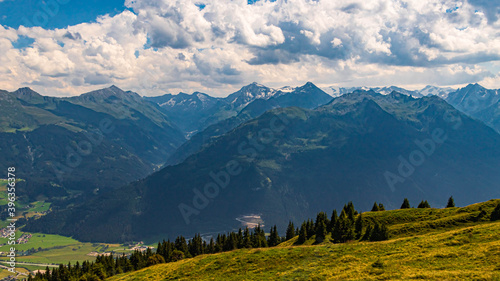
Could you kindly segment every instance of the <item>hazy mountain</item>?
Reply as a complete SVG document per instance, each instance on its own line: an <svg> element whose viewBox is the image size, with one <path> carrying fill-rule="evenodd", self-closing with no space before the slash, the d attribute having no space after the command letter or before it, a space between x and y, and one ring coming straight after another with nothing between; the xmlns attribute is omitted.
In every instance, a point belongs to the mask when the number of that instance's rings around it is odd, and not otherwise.
<svg viewBox="0 0 500 281"><path fill-rule="evenodd" d="M357 90L369 90L369 88L367 87L345 87L327 86L329 87L325 87L321 88L322 90L333 97L337 97L341 96L345 94L351 93Z"/></svg>
<svg viewBox="0 0 500 281"><path fill-rule="evenodd" d="M381 87L369 88L377 93L379 93L385 95L387 95L395 91L396 92L406 95L416 97L422 97L422 95L417 91L408 90L400 87L395 86L391 86L389 87Z"/></svg>
<svg viewBox="0 0 500 281"><path fill-rule="evenodd" d="M243 87L237 92L231 94L224 99L227 103L231 105L232 108L236 109L241 108L247 105L251 102L257 99L268 99L276 95L278 91L255 82Z"/></svg>
<svg viewBox="0 0 500 281"><path fill-rule="evenodd" d="M490 128L464 115L435 95L418 99L395 93L381 95L371 91L348 94L314 110L293 107L270 110L221 136L180 164L167 167L145 179L99 197L78 207L52 213L28 225L27 230L62 234L88 241L124 241L216 231L230 230L241 226L244 217L252 217L263 222L266 226L276 224L282 229L290 219L300 221L320 211L328 211L334 208L340 209L345 202L351 200L362 210L368 210L374 201L381 202L388 208L398 208L405 196L415 203L425 198L434 206L443 206L443 199L453 195L456 200L466 204L500 196L500 183L500 135Z"/></svg>
<svg viewBox="0 0 500 281"><path fill-rule="evenodd" d="M449 94L446 100L458 109L473 117L482 121L494 128L500 132L500 90L487 89L478 84L469 84L469 85Z"/></svg>
<svg viewBox="0 0 500 281"><path fill-rule="evenodd" d="M132 92L126 92L114 86L96 91L67 99L70 102L84 106L98 112L106 113L119 120L117 128L114 132L113 141L119 143L137 155L142 159L156 166L162 165L166 160L185 140L183 134L173 121L163 112L159 106L144 99L136 93Z"/></svg>
<svg viewBox="0 0 500 281"><path fill-rule="evenodd" d="M279 91L254 82L246 86L224 98L217 98L198 92L191 94L180 93L176 95L169 94L156 97L146 97L144 98L160 105L166 115L178 125L183 131L187 137L191 137L195 133L203 130L209 126L237 115L246 106L255 100L260 99L268 99L281 92Z"/></svg>
<svg viewBox="0 0 500 281"><path fill-rule="evenodd" d="M158 104L163 110L166 115L188 136L202 128L203 121L209 116L217 111L217 109L225 104L221 98L215 98L203 93L196 92L190 95L184 93L180 93L176 95L168 94L156 97L144 97L148 100Z"/></svg>
<svg viewBox="0 0 500 281"><path fill-rule="evenodd" d="M428 85L427 86L420 90L419 91L419 92L422 96L435 95L443 99L446 99L450 93L451 93L457 90L449 87L439 87Z"/></svg>
<svg viewBox="0 0 500 281"><path fill-rule="evenodd" d="M14 165L18 171L18 177L25 179L30 188L22 190L32 196L40 194L65 195L68 190L92 191L96 189L103 189L117 187L145 176L157 169L177 147L185 141L181 132L170 122L157 105L144 100L135 93L124 92L115 87L111 87L72 98L56 98L42 96L28 88L23 88L11 93L4 91L0 93L0 137L2 141L0 145L0 168L5 170L8 165Z"/></svg>
<svg viewBox="0 0 500 281"><path fill-rule="evenodd" d="M259 116L268 110L275 108L289 107L294 106L309 109L313 109L332 100L332 97L327 94L312 83L309 82L302 86L294 88L290 87L280 88L272 97L256 99L243 108L237 116L224 120L208 127L200 133L196 134L179 148L166 162L167 166L177 164L183 161L192 154L198 151L204 146L208 145L211 141L235 128L244 122Z"/></svg>
<svg viewBox="0 0 500 281"><path fill-rule="evenodd" d="M372 90L378 93L385 95L389 94L394 91L401 93L401 94L410 95L414 97L421 97L429 95L435 95L440 97L444 99L448 96L448 94L456 90L448 87L444 88L429 85L420 90L409 90L399 87L394 86L384 87L371 87L373 88L365 87L346 87L348 88L340 87L336 87L332 86L323 88L323 90L334 97L340 96L344 94L351 93L357 90Z"/></svg>

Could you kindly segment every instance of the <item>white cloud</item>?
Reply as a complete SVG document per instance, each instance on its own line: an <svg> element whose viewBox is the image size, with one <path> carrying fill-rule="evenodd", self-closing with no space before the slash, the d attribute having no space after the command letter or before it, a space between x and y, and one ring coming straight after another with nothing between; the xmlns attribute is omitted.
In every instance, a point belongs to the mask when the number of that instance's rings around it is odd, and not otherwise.
<svg viewBox="0 0 500 281"><path fill-rule="evenodd" d="M153 0L128 0L124 3L134 12L126 11L112 17L104 16L91 23L84 23L63 29L47 30L39 27L12 29L0 27L0 50L4 55L0 59L0 88L11 90L26 84L45 94L60 95L76 94L113 83L123 88L137 91L142 94L198 90L224 96L247 82L256 81L274 86L295 85L308 81L324 85L337 84L344 86L376 86L394 84L405 86L428 84L450 85L484 81L490 86L500 87L500 79L496 68L485 67L484 63L500 61L500 45L498 13L499 5L477 0L462 1L448 0L411 0L404 2L393 0L358 1L354 0L324 1L303 0L270 2L262 0L250 5L244 0L220 0L206 1L202 10L196 4L204 1L180 0L159 1ZM12 45L20 36L32 37L36 42L23 49L15 49Z"/></svg>

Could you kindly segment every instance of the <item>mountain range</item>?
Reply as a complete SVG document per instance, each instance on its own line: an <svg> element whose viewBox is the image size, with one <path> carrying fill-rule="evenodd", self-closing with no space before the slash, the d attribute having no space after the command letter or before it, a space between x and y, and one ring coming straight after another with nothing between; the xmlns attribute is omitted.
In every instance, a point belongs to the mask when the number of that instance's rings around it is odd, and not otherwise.
<svg viewBox="0 0 500 281"><path fill-rule="evenodd" d="M142 97L136 93L122 90L115 86L68 98L45 97L26 87L13 92L0 91L0 139L0 169L15 165L20 177L20 195L34 199L47 198L53 201L53 212L38 220L30 221L26 228L33 231L63 234L87 241L125 241L160 238L183 234L220 232L258 223L284 225L289 220L301 220L318 212L352 200L365 211L373 204L365 199L381 201L389 207L397 207L403 196L415 201L425 198L435 205L444 197L451 195L464 205L498 196L499 116L499 91L472 84L458 90L428 86L416 92L397 87L359 88L329 88L330 95L310 82L298 87L270 88L255 82L222 99L202 93ZM211 197L204 194L207 184L216 194Z"/></svg>
<svg viewBox="0 0 500 281"><path fill-rule="evenodd" d="M326 87L322 88L325 92L335 97L340 96L344 94L351 93L357 90L372 90L378 93L386 95L394 91L401 93L401 94L410 95L414 97L421 97L429 95L435 95L445 99L447 98L449 93L456 91L457 90L449 87L440 87L428 85L420 90L409 90L399 87L395 86L381 87L338 87L334 86Z"/></svg>
<svg viewBox="0 0 500 281"><path fill-rule="evenodd" d="M478 84L471 84L466 87L462 88L457 91L450 93L446 100L458 109L477 119L482 121L500 132L500 90L487 89Z"/></svg>
<svg viewBox="0 0 500 281"><path fill-rule="evenodd" d="M405 196L415 203L425 198L434 206L440 206L442 199L451 195L462 205L499 196L500 168L500 135L480 121L469 117L437 96L414 97L394 92L384 95L371 91L358 91L341 96L322 106L309 109L294 106L288 107L286 102L269 102L274 98L287 100L285 93L261 100L263 115L257 109L255 116L236 126L229 124L227 130L209 141L179 164L168 166L141 180L100 195L80 205L51 213L27 224L27 230L68 235L84 241L124 241L170 237L182 234L221 232L256 223L284 228L289 220L300 221L320 211L329 210L351 199L362 210L368 210L375 200L383 203L389 208L397 208ZM243 98L241 104L225 108L246 108L245 112L252 108ZM266 109L278 104L280 108ZM314 88L307 84L303 87Z"/></svg>
<svg viewBox="0 0 500 281"><path fill-rule="evenodd" d="M156 170L175 149L185 141L183 134L168 118L156 104L146 101L135 93L122 91L115 86L70 98L58 98L42 96L28 88L22 88L14 92L0 91L0 138L3 140L0 145L0 170L14 165L18 172L17 177L27 180L21 183L28 186L18 189L34 199L40 196L52 198L59 196L64 197L70 194L91 193L106 189L115 188L146 176Z"/></svg>

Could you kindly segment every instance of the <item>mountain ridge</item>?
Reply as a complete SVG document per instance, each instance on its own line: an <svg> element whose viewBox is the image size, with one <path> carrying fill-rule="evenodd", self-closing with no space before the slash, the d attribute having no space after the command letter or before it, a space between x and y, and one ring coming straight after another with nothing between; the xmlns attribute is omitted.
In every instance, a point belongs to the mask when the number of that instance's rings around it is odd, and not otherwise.
<svg viewBox="0 0 500 281"><path fill-rule="evenodd" d="M405 95L393 93L385 96L372 92L355 92L312 110L290 107L273 109L236 127L177 165L166 167L144 179L97 198L86 205L50 214L28 226L31 231L51 231L76 237L88 241L124 241L196 233L219 232L241 227L238 217L251 215L259 217L263 225L276 225L282 230L289 220L300 220L330 206L337 208L347 200L351 200L364 211L370 208L374 201L383 202L389 208L395 208L404 196L415 202L425 197L432 205L452 193L456 199L464 203L498 196L500 137L494 130L458 111L438 97L413 98Z"/></svg>

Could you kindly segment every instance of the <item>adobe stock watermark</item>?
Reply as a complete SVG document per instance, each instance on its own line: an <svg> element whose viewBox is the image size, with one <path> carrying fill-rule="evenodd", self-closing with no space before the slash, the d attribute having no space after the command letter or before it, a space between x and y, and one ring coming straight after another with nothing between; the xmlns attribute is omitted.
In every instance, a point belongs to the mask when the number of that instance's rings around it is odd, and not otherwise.
<svg viewBox="0 0 500 281"><path fill-rule="evenodd" d="M178 208L186 224L189 225L191 221L190 217L199 215L201 211L209 206L221 192L224 189L229 185L231 178L237 176L242 173L243 168L240 162L236 160L231 160L226 163L224 167L218 171L210 171L209 174L211 181L205 184L202 189L194 188L193 191L194 195L190 203L179 203ZM282 132L290 122L285 113L273 116L269 122L269 126L265 128L260 129L254 137L248 137L239 143L237 147L238 154L247 157L245 161L254 162L258 154L264 150L266 146L277 139L275 134Z"/></svg>
<svg viewBox="0 0 500 281"><path fill-rule="evenodd" d="M39 9L31 16L31 19L25 16L22 19L26 27L34 26L38 26L43 27L47 25L50 19L56 16L59 12L62 5L68 4L72 0L49 0L45 1L39 0L38 5Z"/></svg>
<svg viewBox="0 0 500 281"><path fill-rule="evenodd" d="M414 143L417 148L409 153L407 157L400 155L398 157L399 163L397 169L397 174L386 170L384 173L384 177L388 185L392 192L395 192L395 187L397 183L403 183L409 177L413 175L417 168L424 164L427 159L433 155L438 147L444 143L449 137L447 132L441 128L435 128L431 133L430 137L422 140L415 140ZM448 109L443 116L444 121L452 125L452 130L458 130L463 125L461 116Z"/></svg>

